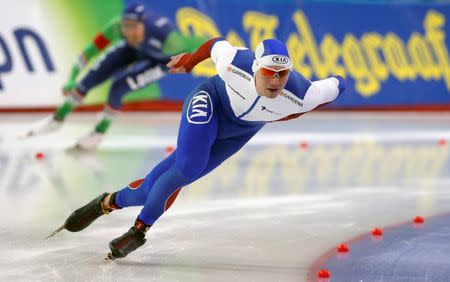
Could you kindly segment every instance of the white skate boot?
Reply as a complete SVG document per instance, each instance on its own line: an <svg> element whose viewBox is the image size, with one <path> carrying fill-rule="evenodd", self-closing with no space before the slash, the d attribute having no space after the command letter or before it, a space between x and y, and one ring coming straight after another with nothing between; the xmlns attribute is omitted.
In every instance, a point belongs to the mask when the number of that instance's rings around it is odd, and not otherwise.
<svg viewBox="0 0 450 282"><path fill-rule="evenodd" d="M70 151L74 150L77 151L79 150L84 151L90 151L95 150L102 140L105 134L103 133L93 131L80 138L77 142L73 147L68 150Z"/></svg>
<svg viewBox="0 0 450 282"><path fill-rule="evenodd" d="M63 122L55 119L53 114L52 114L41 120L36 123L35 124L25 135L21 136L22 138L26 138L49 133L56 131L62 127Z"/></svg>

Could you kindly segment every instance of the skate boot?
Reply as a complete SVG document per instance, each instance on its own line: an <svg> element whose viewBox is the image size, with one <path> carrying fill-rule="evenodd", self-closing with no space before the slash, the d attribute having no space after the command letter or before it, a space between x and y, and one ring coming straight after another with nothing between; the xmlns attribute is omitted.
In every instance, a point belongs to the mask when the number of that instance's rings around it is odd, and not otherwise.
<svg viewBox="0 0 450 282"><path fill-rule="evenodd" d="M62 230L65 229L71 232L77 232L83 230L99 217L105 214L108 214L115 209L120 209L115 203L117 193L113 193L110 199L109 204L112 209L105 209L102 203L104 199L109 195L105 192L97 197L87 204L73 212L66 220L65 223L46 238L47 239L54 236Z"/></svg>
<svg viewBox="0 0 450 282"><path fill-rule="evenodd" d="M53 114L49 116L48 116L42 120L38 121L28 132L26 132L24 136L20 136L23 138L26 138L49 133L56 131L62 127L63 121L57 120Z"/></svg>
<svg viewBox="0 0 450 282"><path fill-rule="evenodd" d="M80 138L75 145L68 149L68 151L91 151L97 148L97 147L102 140L105 134L99 132L93 131L88 134Z"/></svg>
<svg viewBox="0 0 450 282"><path fill-rule="evenodd" d="M123 258L141 246L146 242L145 234L151 226L144 223L138 218L137 218L134 224L134 226L130 228L128 232L110 242L109 245L111 251L104 260L106 261L114 260L117 258Z"/></svg>

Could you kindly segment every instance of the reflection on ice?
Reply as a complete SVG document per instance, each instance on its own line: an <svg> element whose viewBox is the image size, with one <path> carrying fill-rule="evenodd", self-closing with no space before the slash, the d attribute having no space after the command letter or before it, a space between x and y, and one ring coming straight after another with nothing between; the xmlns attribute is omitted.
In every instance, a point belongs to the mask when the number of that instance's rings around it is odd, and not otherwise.
<svg viewBox="0 0 450 282"><path fill-rule="evenodd" d="M144 176L166 155L165 147L175 144L178 119L165 117L165 125L158 125L158 114L141 117L123 115L98 151L86 154L82 153L71 154L63 152L84 129L85 119L76 119L63 132L22 142L11 138L27 122L0 123L0 193L2 200L0 219L0 253L0 281L75 281L144 280L149 281L304 281L312 263L327 250L355 236L369 232L375 226L385 226L409 220L414 215L428 216L449 211L447 184L450 177L450 146L438 146L436 139L450 137L450 129L442 127L443 121L450 121L450 116L423 115L409 119L391 114L363 115L325 114L318 113L295 121L270 125L245 148L208 176L183 189L175 204L150 230L146 245L125 259L109 263L101 261L108 251L109 241L126 231L134 220L139 208L122 209L102 218L80 233L62 232L50 240L43 239L61 224L72 211L102 192L120 189L131 181ZM35 158L36 152L43 152L45 156L41 161ZM306 140L309 146L300 150L299 143Z"/></svg>

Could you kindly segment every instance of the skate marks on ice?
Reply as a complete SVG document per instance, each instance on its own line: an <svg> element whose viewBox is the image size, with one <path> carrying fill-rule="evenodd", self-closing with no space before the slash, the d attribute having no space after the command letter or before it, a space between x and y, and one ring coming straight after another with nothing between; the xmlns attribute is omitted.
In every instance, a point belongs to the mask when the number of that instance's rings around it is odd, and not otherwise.
<svg viewBox="0 0 450 282"><path fill-rule="evenodd" d="M107 281L116 280L155 281L304 281L309 267L316 257L340 242L369 231L375 226L384 226L407 221L416 213L426 217L448 211L450 169L448 146L437 146L437 139L450 137L448 128L442 126L446 117L441 115L429 120L422 115L415 119L403 118L395 120L379 114L370 116L316 115L295 121L270 125L236 156L226 162L218 170L183 190L174 205L147 234L147 244L123 259L106 263L102 260L109 250L108 243L125 232L133 223L139 208L121 210L97 221L84 231L75 233L62 232L50 240L43 239L73 211L100 193L120 188L130 180L145 175L165 154L165 147L175 140L177 122L167 127L172 135L144 135L158 126L154 124L131 134L112 133L94 154L68 154L62 151L80 135L59 134L5 147L6 139L0 145L0 187L3 211L0 215L0 251L0 281ZM34 159L37 150L46 154L43 160ZM62 142L56 148L49 145L56 138ZM310 146L301 148L298 143L307 141Z"/></svg>

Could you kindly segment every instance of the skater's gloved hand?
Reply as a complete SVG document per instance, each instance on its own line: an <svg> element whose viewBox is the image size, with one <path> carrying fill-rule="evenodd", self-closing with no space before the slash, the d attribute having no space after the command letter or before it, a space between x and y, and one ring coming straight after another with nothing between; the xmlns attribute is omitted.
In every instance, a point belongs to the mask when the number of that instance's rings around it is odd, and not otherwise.
<svg viewBox="0 0 450 282"><path fill-rule="evenodd" d="M64 85L62 91L63 95L66 96L72 91L74 90L76 85L75 81L70 80L65 84Z"/></svg>
<svg viewBox="0 0 450 282"><path fill-rule="evenodd" d="M171 57L171 61L166 65L169 69L169 73L189 73L192 69L195 66L191 64L191 62L192 54L188 53L182 53Z"/></svg>

